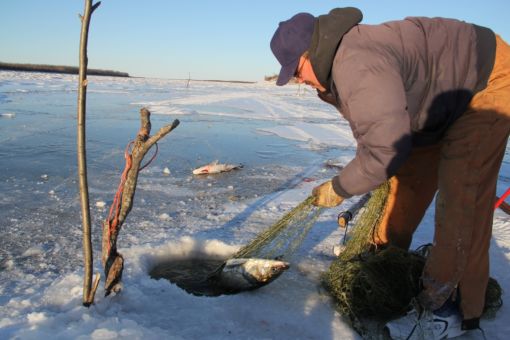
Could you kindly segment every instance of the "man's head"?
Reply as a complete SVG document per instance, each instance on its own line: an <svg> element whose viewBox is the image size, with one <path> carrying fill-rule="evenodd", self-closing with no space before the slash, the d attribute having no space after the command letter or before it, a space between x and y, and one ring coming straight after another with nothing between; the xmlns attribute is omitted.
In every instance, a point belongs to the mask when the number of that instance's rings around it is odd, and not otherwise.
<svg viewBox="0 0 510 340"><path fill-rule="evenodd" d="M309 48L312 38L316 18L312 15L308 13L298 13L288 20L280 23L272 38L270 45L272 51L276 58L282 66L276 84L280 86L285 85L294 75L300 60L301 55Z"/></svg>

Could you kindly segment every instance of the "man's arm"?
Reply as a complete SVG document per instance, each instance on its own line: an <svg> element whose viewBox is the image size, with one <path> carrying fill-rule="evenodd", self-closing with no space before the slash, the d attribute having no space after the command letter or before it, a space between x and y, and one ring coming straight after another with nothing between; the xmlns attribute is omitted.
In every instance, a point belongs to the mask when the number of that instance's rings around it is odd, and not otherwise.
<svg viewBox="0 0 510 340"><path fill-rule="evenodd" d="M358 142L356 156L342 171L339 175L334 177L332 181L333 188L338 195L347 198L351 196L365 193L375 188L394 174L407 157L412 147L410 118L407 109L407 104L404 87L400 74L393 68L386 65L374 65L370 67L365 64L360 66L358 70L351 68L344 78L340 72L333 76L340 95L340 100L347 109L354 136Z"/></svg>

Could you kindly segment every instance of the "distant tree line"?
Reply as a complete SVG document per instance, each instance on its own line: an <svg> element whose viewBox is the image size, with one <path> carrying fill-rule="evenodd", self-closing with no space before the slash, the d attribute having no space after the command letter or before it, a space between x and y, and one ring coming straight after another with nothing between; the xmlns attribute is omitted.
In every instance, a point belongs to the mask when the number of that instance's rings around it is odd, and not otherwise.
<svg viewBox="0 0 510 340"><path fill-rule="evenodd" d="M274 74L272 75L268 75L264 76L264 80L267 81L272 81L276 82L277 78L278 78L278 74ZM297 82L296 78L293 77L288 83L291 84L296 84Z"/></svg>
<svg viewBox="0 0 510 340"><path fill-rule="evenodd" d="M274 75L269 75L264 77L264 80L267 81L276 81L277 77L278 79L278 74L272 74Z"/></svg>
<svg viewBox="0 0 510 340"><path fill-rule="evenodd" d="M8 63L0 62L0 70L22 71L31 72L43 72L56 73L75 74L79 74L79 68L72 66L51 65L35 64L28 64ZM90 75L106 76L125 77L129 77L128 73L116 71L108 70L92 69L88 69L87 72Z"/></svg>

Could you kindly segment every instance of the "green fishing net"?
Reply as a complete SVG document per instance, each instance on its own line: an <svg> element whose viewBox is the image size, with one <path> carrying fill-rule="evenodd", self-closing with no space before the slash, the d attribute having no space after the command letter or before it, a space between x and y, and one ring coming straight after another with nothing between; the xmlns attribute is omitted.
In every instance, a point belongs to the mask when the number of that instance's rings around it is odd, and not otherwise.
<svg viewBox="0 0 510 340"><path fill-rule="evenodd" d="M411 301L420 291L419 283L426 257L423 251L408 251L394 247L378 248L374 245L374 236L385 208L389 191L389 182L386 182L374 191L364 207L353 222L355 226L343 250L337 258L333 260L328 271L323 276L323 283L334 299L339 311L353 326L363 336L367 335L366 320L371 319L376 320L380 325L387 321L405 313L409 306ZM490 278L487 289L484 317L494 316L496 312L502 305L502 289L496 280Z"/></svg>
<svg viewBox="0 0 510 340"><path fill-rule="evenodd" d="M240 249L233 257L236 258L243 258L288 259L296 250L303 241L306 236L318 217L322 209L312 205L314 197L310 196L285 215L279 220L260 234L248 244Z"/></svg>
<svg viewBox="0 0 510 340"><path fill-rule="evenodd" d="M419 292L419 282L425 261L425 252L403 250L395 247L380 248L374 247L374 236L386 206L390 185L388 180L370 194L370 198L352 223L355 225L343 250L338 257L333 260L328 271L323 276L323 283L333 297L340 313L349 320L358 331L363 335L362 320L370 318L384 322L400 315L406 311L411 301ZM312 205L314 197L310 196L275 223L261 233L252 241L237 252L233 258L245 258L288 259L302 242L317 219L322 209ZM497 281L491 278L488 284L484 314L487 317L495 314L502 304L502 290Z"/></svg>

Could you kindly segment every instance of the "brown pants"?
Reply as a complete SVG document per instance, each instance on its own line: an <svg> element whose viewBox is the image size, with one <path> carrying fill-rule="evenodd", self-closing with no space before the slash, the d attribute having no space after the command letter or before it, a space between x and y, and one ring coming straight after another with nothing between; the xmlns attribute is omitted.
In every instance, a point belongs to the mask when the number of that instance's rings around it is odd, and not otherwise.
<svg viewBox="0 0 510 340"><path fill-rule="evenodd" d="M461 298L461 310L465 320L477 318L482 314L489 273L489 252L497 179L510 132L510 48L498 35L495 64L486 88L474 96L467 111L450 127L440 144L424 148L416 148L391 181L389 202L375 239L378 244L390 243L406 249L410 246L413 234L437 192L435 212L435 226L434 243L426 263L422 277L423 289L418 299L429 309L438 309L458 286Z"/></svg>

